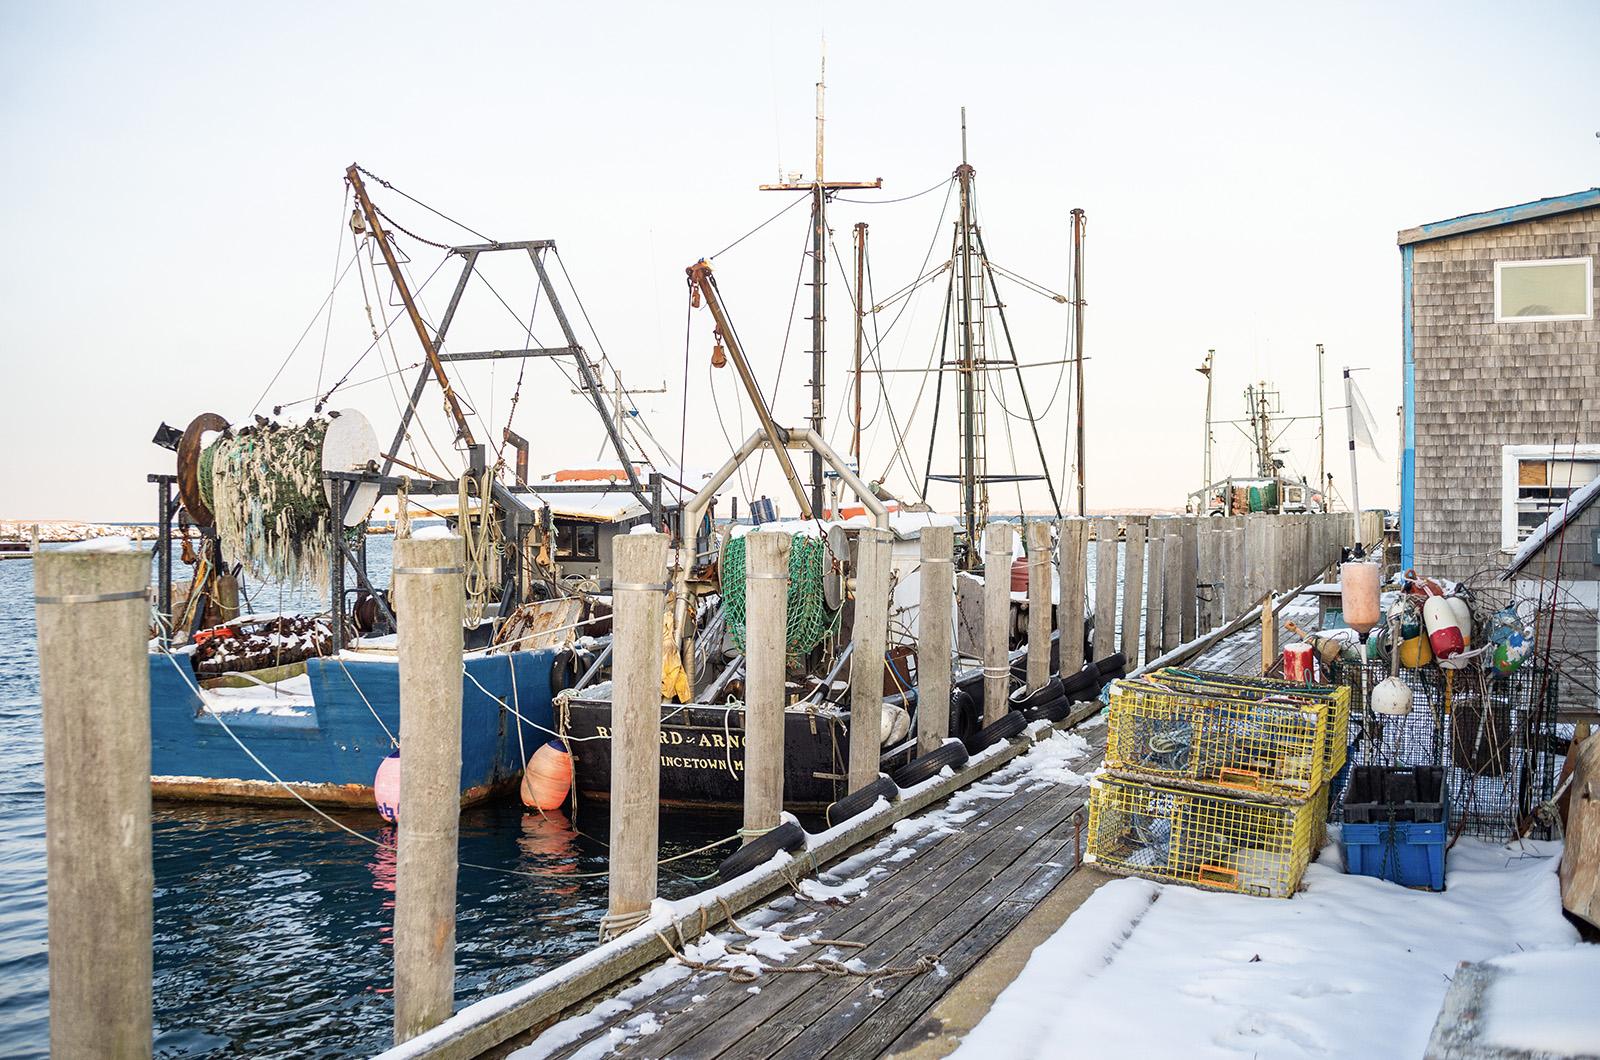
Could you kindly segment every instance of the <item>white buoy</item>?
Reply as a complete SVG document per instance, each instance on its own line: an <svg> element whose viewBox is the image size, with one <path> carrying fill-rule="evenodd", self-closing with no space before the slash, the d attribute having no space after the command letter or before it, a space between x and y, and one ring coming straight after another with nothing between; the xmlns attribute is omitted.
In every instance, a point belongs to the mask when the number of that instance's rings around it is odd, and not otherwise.
<svg viewBox="0 0 1600 1060"><path fill-rule="evenodd" d="M1370 697L1371 708L1375 713L1392 716L1408 715L1412 709L1412 692L1408 685L1398 677L1389 677L1380 682L1374 687Z"/></svg>

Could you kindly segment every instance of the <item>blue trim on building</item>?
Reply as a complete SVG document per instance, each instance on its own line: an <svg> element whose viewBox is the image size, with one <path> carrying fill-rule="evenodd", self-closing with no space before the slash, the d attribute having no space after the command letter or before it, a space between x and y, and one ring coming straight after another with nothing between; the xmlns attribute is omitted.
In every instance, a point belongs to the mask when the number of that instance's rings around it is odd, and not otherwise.
<svg viewBox="0 0 1600 1060"><path fill-rule="evenodd" d="M1600 205L1600 187L1582 191L1429 223L1399 233L1398 242L1402 246L1456 235Z"/></svg>
<svg viewBox="0 0 1600 1060"><path fill-rule="evenodd" d="M1405 245L1401 247L1403 292L1402 313L1403 362L1403 396L1405 447L1402 455L1400 531L1401 535L1401 569L1409 569L1415 566L1415 384L1413 245Z"/></svg>

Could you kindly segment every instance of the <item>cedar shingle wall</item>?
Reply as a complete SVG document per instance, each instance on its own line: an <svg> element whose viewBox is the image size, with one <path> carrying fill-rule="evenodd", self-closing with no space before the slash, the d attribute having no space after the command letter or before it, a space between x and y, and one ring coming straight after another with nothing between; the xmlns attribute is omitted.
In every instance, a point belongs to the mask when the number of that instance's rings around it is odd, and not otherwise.
<svg viewBox="0 0 1600 1060"><path fill-rule="evenodd" d="M1418 570L1459 580L1487 566L1502 566L1507 557L1500 555L1501 445L1562 442L1600 443L1600 328L1595 320L1536 323L1494 323L1494 262L1504 260L1600 256L1600 207L1416 245L1413 260L1413 323L1415 382L1415 553Z"/></svg>

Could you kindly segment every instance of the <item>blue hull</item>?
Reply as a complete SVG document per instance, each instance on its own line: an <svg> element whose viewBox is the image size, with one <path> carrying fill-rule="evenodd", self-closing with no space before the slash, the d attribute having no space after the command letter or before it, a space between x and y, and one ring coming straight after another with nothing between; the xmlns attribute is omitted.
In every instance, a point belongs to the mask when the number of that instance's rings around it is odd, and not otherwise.
<svg viewBox="0 0 1600 1060"><path fill-rule="evenodd" d="M187 658L150 654L153 792L158 797L243 801L294 799L228 735L230 729L276 776L312 802L371 807L373 779L380 763L393 749L387 730L399 736L398 666L393 662L311 659L306 666L314 703L293 713L272 714L233 709L217 717L207 712L175 663L188 668ZM465 664L474 681L463 677L461 796L464 804L477 801L517 779L525 760L546 740L554 727L550 683L554 649L471 657ZM527 721L520 722L500 701L513 706Z"/></svg>

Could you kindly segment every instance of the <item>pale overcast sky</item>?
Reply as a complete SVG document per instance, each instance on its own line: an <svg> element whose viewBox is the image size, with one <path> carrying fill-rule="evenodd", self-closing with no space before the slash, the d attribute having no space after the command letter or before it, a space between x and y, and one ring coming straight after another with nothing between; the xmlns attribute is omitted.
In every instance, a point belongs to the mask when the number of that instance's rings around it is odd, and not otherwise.
<svg viewBox="0 0 1600 1060"><path fill-rule="evenodd" d="M1400 355L1398 228L1600 184L1600 8L1593 4L692 4L0 4L0 226L10 245L0 264L6 411L0 419L0 517L153 519L147 472L169 469L172 455L147 443L156 426L212 409L234 419L318 392L347 371L370 339L356 269L337 290L330 329L319 320L275 384L270 382L350 255L342 171L353 160L495 239L554 238L607 354L633 387L668 390L637 399L654 436L676 454L684 414L685 265L734 241L785 201L755 188L786 170L812 173L814 80L826 36L829 178L884 178L880 200L914 194L945 180L959 160L958 108L966 105L985 241L993 261L1059 292L1068 289L1068 209L1087 209L1088 497L1092 508L1177 506L1199 484L1204 382L1192 369L1215 347L1218 418L1240 414L1245 384L1267 378L1282 391L1285 411L1314 417L1287 434L1291 466L1315 475L1316 342L1327 345L1328 406L1342 405L1339 368L1359 365L1383 450L1361 464L1364 502L1393 503ZM776 379L806 226L802 205L715 262L722 289L781 421L797 421L808 409L804 287L781 379ZM866 220L879 298L948 255L942 191L890 206L838 201L829 214L838 250L848 252L852 224ZM551 364L530 364L514 427L533 440L535 470L594 463L601 431ZM688 379L687 465L714 468L741 432L731 370L716 373L722 426L709 389L709 322L695 316ZM1023 361L1059 360L1068 322L1065 308L1011 286L1002 291ZM927 365L941 295L927 288L881 345L886 368ZM463 305L454 347L521 345L521 329L482 287ZM837 431L851 336L847 289L830 263L829 422ZM894 375L891 397L920 476L933 400L914 374ZM461 383L497 438L515 386L516 365L466 369ZM1069 421L1055 366L1027 373L1055 475ZM397 415L386 381L347 387L334 401L367 411L386 441ZM375 187L400 224L442 242L474 238ZM526 313L532 278L507 263L489 276L512 306ZM869 474L889 465L894 440L881 411L867 428ZM1216 474L1249 469L1237 432L1219 425ZM991 402L990 470L1010 469L1003 412ZM954 471L952 406L945 402L934 471ZM1330 415L1329 468L1345 483L1343 414ZM419 282L439 263L438 252L403 238ZM1024 423L1011 421L1019 471L1036 471ZM400 366L420 359L415 335L394 330ZM439 396L424 400L433 439L445 447ZM430 316L443 311L445 274L423 292ZM349 376L357 384L384 371L375 352ZM541 310L535 337L554 345L555 329ZM760 488L783 500L770 466Z"/></svg>

